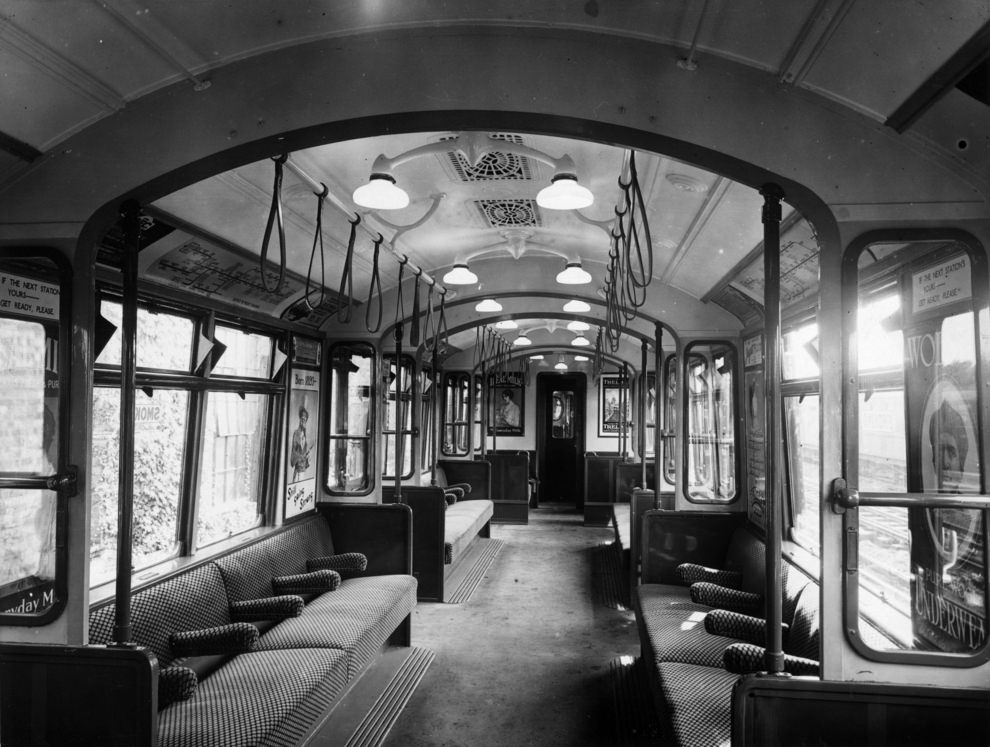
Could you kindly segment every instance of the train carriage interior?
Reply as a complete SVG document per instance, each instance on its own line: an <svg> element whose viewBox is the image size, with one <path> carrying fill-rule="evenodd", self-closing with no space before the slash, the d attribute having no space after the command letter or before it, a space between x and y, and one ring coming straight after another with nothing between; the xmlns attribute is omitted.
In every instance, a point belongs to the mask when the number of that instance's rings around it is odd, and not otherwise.
<svg viewBox="0 0 990 747"><path fill-rule="evenodd" d="M588 0L477 2L110 0L0 0L0 585L0 745L669 745L990 745L990 521L990 97L990 1L980 0Z"/></svg>

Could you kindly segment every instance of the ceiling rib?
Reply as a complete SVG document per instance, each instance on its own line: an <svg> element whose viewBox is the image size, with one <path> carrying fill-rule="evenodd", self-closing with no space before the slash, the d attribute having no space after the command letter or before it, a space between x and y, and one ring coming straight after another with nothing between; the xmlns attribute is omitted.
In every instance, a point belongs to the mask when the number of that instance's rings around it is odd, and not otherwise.
<svg viewBox="0 0 990 747"><path fill-rule="evenodd" d="M673 256L659 279L661 283L672 284L672 279L679 265L693 245L695 241L726 195L733 182L719 175L714 182L707 195L704 203L696 214Z"/></svg>
<svg viewBox="0 0 990 747"><path fill-rule="evenodd" d="M787 53L779 71L779 81L799 86L827 45L856 0L818 0Z"/></svg>
<svg viewBox="0 0 990 747"><path fill-rule="evenodd" d="M107 85L45 44L21 29L8 19L0 19L0 39L9 50L52 79L66 88L80 95L106 110L111 111L122 109L126 103L122 96Z"/></svg>

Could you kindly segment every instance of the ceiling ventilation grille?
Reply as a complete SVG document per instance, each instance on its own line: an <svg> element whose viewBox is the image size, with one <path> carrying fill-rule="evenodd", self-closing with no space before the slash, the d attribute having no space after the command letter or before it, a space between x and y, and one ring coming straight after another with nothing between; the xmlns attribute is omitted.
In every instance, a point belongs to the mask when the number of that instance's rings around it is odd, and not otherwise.
<svg viewBox="0 0 990 747"><path fill-rule="evenodd" d="M491 227L495 228L540 226L538 209L534 201L529 199L493 199L475 201L483 217Z"/></svg>
<svg viewBox="0 0 990 747"><path fill-rule="evenodd" d="M446 156L457 178L464 182L503 180L532 180L532 172L530 162L526 157L496 150L485 153L473 166L460 151L449 151ZM489 136L493 139L522 145L522 136L511 134L495 133Z"/></svg>

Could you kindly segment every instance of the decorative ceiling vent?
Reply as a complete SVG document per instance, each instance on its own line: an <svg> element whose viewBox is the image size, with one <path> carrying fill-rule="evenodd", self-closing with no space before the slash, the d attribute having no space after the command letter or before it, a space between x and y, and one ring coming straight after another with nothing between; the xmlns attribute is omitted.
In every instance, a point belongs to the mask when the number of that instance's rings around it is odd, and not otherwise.
<svg viewBox="0 0 990 747"><path fill-rule="evenodd" d="M490 200L479 200L475 203L478 207L483 217L491 227L496 228L537 226L541 224L539 217L538 207L533 199L492 199Z"/></svg>
<svg viewBox="0 0 990 747"><path fill-rule="evenodd" d="M472 165L461 152L454 150L444 155L457 178L464 182L504 180L532 180L532 171L529 159L515 154L494 150L486 153L478 159L477 163ZM492 133L490 139L522 144L522 137L514 134Z"/></svg>

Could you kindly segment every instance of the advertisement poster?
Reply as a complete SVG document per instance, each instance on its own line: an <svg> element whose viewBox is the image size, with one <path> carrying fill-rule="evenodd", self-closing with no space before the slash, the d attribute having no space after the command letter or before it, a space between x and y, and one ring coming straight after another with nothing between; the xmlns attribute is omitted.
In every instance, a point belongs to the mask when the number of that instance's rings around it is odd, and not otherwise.
<svg viewBox="0 0 990 747"><path fill-rule="evenodd" d="M317 423L320 401L318 370L294 369L292 373L289 400L289 418L287 443L288 455L286 470L286 484L285 517L287 519L313 509L316 501L316 454L314 450L317 443Z"/></svg>
<svg viewBox="0 0 990 747"><path fill-rule="evenodd" d="M489 375L488 435L522 436L525 432L524 408L525 404L525 385L523 372L517 371L508 371Z"/></svg>
<svg viewBox="0 0 990 747"><path fill-rule="evenodd" d="M600 379L599 421L598 436L603 437L618 437L623 427L627 428L631 418L631 399L627 381L619 376L605 376ZM624 405L625 414L621 413Z"/></svg>

